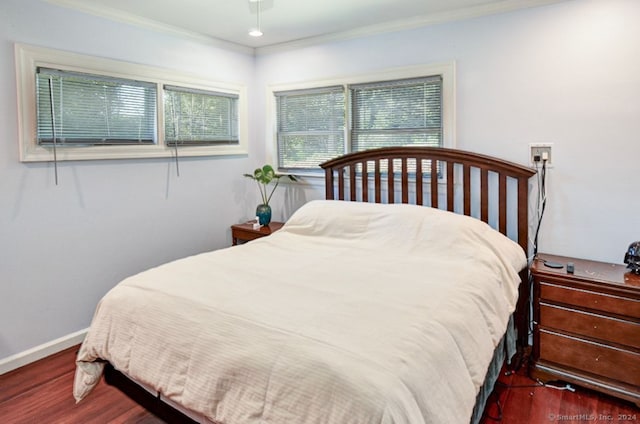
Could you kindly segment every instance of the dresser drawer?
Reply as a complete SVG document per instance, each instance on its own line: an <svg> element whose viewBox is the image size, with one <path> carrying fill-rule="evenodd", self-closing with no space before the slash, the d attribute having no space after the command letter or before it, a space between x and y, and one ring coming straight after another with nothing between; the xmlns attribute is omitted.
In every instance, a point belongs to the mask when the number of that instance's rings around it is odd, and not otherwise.
<svg viewBox="0 0 640 424"><path fill-rule="evenodd" d="M585 312L547 304L540 302L540 325L551 328L580 335L628 346L638 349L640 349L640 323L622 320L592 313Z"/></svg>
<svg viewBox="0 0 640 424"><path fill-rule="evenodd" d="M633 352L583 340L578 338L570 337L541 329L539 333L540 359L619 381L636 386L640 386L640 354Z"/></svg>
<svg viewBox="0 0 640 424"><path fill-rule="evenodd" d="M640 319L640 300L633 299L585 290L557 285L545 282L540 282L540 295L541 299L597 310Z"/></svg>

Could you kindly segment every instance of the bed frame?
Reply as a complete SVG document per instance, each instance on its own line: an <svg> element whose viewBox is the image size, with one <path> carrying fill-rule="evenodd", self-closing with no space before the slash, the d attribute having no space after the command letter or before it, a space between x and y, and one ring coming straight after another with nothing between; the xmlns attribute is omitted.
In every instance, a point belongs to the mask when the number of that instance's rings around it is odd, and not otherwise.
<svg viewBox="0 0 640 424"><path fill-rule="evenodd" d="M320 165L325 171L326 199L382 203L409 203L443 209L479 218L520 244L527 256L529 243L528 233L529 223L528 218L529 196L528 181L536 173L533 169L503 160L467 151L434 147L387 147L351 153L328 161ZM528 270L524 269L520 274L519 298L514 316L518 337L519 357L528 343L529 317L529 301Z"/></svg>
<svg viewBox="0 0 640 424"><path fill-rule="evenodd" d="M409 203L440 208L477 217L491 224L504 234L509 235L528 252L528 179L536 173L530 168L487 156L453 149L426 147L394 147L369 150L345 155L321 164L326 176L326 199L331 199L383 203ZM163 399L147 391L107 363L104 372L106 382L116 387L151 412L169 422L182 423L197 423L192 419L165 403ZM522 348L528 345L528 303L529 295L528 284L520 284L520 295L514 316L518 333L518 345ZM520 274L522 281L528 282L528 270L524 269Z"/></svg>

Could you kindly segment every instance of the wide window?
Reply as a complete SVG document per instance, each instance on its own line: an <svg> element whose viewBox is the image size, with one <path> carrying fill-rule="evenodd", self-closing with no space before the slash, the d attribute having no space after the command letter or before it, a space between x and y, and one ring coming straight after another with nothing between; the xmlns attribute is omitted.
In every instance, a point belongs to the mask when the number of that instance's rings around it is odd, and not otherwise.
<svg viewBox="0 0 640 424"><path fill-rule="evenodd" d="M61 145L93 145L154 144L156 140L155 124L156 120L156 88L155 84L88 74L61 71L45 68L38 68L36 77L37 95L37 140L40 145L48 145L55 142Z"/></svg>
<svg viewBox="0 0 640 424"><path fill-rule="evenodd" d="M79 160L92 159L227 155L247 154L248 128L246 87L238 85L207 80L164 69L31 46L16 45L20 154L21 161Z"/></svg>
<svg viewBox="0 0 640 424"><path fill-rule="evenodd" d="M322 82L310 83L311 87L287 87L283 89L274 88L275 110L275 156L280 171L311 172L318 171L320 163L348 152L390 146L434 146L453 147L453 65L437 65L411 68L346 79L342 81L329 81L335 84L323 86Z"/></svg>

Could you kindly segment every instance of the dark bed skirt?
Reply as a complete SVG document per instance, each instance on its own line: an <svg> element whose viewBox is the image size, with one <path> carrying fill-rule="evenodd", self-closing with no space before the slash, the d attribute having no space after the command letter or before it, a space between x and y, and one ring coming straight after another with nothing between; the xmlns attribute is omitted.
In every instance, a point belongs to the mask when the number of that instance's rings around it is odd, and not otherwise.
<svg viewBox="0 0 640 424"><path fill-rule="evenodd" d="M483 386L481 388L476 398L476 402L470 423L473 424L478 424L482 418L487 401L493 390L496 382L505 363L509 363L517 351L516 345L517 336L515 328L513 316L511 316L508 325L507 331L494 351L494 355L488 369Z"/></svg>

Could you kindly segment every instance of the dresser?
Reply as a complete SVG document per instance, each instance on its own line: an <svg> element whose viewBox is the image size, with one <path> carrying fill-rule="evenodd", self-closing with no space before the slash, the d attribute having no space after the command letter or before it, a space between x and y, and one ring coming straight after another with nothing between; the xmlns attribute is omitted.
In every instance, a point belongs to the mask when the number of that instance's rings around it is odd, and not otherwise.
<svg viewBox="0 0 640 424"><path fill-rule="evenodd" d="M530 376L543 381L560 380L599 391L631 401L640 407L640 276L630 273L624 265L592 261L553 255L539 254L530 266L533 279L533 349ZM550 268L544 262L561 264L563 268ZM567 270L568 262L574 265L573 273Z"/></svg>

